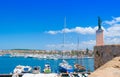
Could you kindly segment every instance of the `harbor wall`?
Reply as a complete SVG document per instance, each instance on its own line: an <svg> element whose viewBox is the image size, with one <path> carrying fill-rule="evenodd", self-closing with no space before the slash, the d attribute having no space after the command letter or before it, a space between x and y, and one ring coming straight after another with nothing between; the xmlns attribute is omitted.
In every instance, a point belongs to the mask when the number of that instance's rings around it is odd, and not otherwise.
<svg viewBox="0 0 120 77"><path fill-rule="evenodd" d="M94 49L94 68L95 70L107 62L111 60L115 57L120 56L120 45L106 45L102 46L95 46Z"/></svg>

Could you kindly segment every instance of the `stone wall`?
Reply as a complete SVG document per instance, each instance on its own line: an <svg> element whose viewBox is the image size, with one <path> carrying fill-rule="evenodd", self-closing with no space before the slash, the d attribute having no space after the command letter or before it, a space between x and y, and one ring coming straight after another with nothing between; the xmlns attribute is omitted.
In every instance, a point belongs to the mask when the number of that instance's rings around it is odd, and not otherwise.
<svg viewBox="0 0 120 77"><path fill-rule="evenodd" d="M120 45L106 45L102 46L95 46L94 48L94 52L95 56L94 57L94 63L95 61L94 65L95 70L96 69L103 65L104 64L108 61L109 61L115 57L120 56Z"/></svg>

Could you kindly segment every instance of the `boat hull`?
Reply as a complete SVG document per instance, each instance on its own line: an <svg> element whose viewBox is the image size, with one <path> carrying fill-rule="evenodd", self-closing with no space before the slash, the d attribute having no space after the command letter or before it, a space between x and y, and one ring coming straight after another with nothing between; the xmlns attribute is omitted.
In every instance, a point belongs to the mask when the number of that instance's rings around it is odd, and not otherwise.
<svg viewBox="0 0 120 77"><path fill-rule="evenodd" d="M73 68L69 68L69 69L59 66L59 72L64 73L73 73L74 72Z"/></svg>

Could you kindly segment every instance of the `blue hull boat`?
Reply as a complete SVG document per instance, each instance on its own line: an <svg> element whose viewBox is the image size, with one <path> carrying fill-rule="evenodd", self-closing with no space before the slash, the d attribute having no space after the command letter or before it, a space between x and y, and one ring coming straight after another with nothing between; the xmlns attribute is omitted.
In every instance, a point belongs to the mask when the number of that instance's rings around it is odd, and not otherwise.
<svg viewBox="0 0 120 77"><path fill-rule="evenodd" d="M59 72L64 73L73 73L74 71L73 67L70 65L69 65L67 61L63 60L63 62L59 64L58 68L59 70Z"/></svg>

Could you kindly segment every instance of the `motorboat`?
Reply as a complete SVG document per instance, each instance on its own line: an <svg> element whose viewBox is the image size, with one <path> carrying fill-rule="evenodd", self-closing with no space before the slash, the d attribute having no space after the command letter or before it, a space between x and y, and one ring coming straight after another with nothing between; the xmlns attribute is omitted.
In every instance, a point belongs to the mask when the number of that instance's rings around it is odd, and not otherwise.
<svg viewBox="0 0 120 77"><path fill-rule="evenodd" d="M70 65L69 65L67 61L63 60L59 65L58 67L59 71L59 72L64 73L73 73L74 71L73 67Z"/></svg>
<svg viewBox="0 0 120 77"><path fill-rule="evenodd" d="M32 69L32 67L28 66L18 65L18 67L17 65L13 71L13 73L18 73L19 74L26 73L30 73Z"/></svg>
<svg viewBox="0 0 120 77"><path fill-rule="evenodd" d="M33 66L32 73L35 74L39 74L40 72L40 67L39 66L35 66L34 68Z"/></svg>
<svg viewBox="0 0 120 77"><path fill-rule="evenodd" d="M45 64L43 72L46 73L51 73L51 69L50 64L46 63L48 64Z"/></svg>

